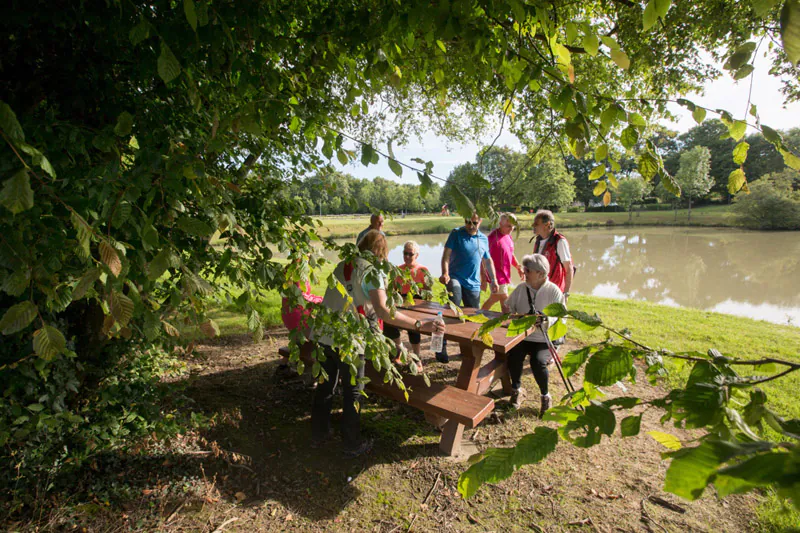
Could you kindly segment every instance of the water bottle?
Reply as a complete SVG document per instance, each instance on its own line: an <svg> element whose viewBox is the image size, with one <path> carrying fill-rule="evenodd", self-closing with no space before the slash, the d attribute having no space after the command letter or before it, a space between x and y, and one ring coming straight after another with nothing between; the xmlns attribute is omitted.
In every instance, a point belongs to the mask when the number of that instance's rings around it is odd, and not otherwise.
<svg viewBox="0 0 800 533"><path fill-rule="evenodd" d="M435 353L441 352L443 346L444 334L445 333L436 331L432 334L431 339L430 350ZM438 314L433 323L438 324L445 325L443 318L442 312L438 312Z"/></svg>

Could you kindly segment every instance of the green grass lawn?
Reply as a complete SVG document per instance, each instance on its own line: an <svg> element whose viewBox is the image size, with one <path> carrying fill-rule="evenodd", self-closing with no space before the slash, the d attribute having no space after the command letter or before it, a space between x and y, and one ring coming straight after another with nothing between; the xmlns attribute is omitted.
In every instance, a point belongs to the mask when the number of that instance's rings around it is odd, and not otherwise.
<svg viewBox="0 0 800 533"><path fill-rule="evenodd" d="M677 218L674 211L644 211L634 213L630 223L634 225L725 226L738 226L729 206L709 206L693 209L691 221L688 220L688 209L677 210ZM446 233L462 224L459 216L444 217L437 215L411 215L404 218L396 217L386 219L383 231L390 235ZM629 214L623 212L596 212L591 213L556 213L557 227L584 227L609 225L609 221L616 225L628 224ZM344 215L342 216L319 217L323 224L319 231L323 236L344 237L353 237L369 225L369 215ZM532 225L533 214L518 215L523 229L529 229Z"/></svg>

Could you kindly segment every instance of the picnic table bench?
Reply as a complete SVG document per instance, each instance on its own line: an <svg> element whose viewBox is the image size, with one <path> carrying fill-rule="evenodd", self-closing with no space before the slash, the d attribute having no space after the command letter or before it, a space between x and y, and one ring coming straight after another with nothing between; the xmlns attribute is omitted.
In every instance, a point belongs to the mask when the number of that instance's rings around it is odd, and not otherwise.
<svg viewBox="0 0 800 533"><path fill-rule="evenodd" d="M444 338L459 344L461 351L461 364L455 384L432 383L427 387L422 376L403 374L403 381L408 389L408 400L407 404L424 412L429 421L443 428L440 449L448 455L455 455L459 452L464 428L474 428L490 414L494 407L494 400L483 395L491 389L494 380L500 380L506 393L511 393L511 385L505 360L506 353L524 339L528 332L512 337L507 337L507 323L492 332L494 358L481 367L484 351L490 348L479 338L471 339L480 324L472 322L461 322L452 310L435 303L417 300L414 305L402 307L403 313L414 319L427 320L441 311L447 326ZM393 384L383 383L383 376L368 361L365 367L365 375L370 378L366 391L406 404L405 394ZM315 344L308 342L301 347L300 359L309 364L313 362L312 353ZM464 312L468 315L477 313L492 314L465 307ZM289 347L279 348L280 355L289 356ZM391 319L384 322L402 329L406 329Z"/></svg>

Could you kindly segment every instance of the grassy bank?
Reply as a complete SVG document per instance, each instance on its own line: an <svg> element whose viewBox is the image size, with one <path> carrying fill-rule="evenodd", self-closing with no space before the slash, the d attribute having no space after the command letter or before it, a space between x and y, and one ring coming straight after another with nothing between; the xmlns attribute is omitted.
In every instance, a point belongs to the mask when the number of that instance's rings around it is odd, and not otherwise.
<svg viewBox="0 0 800 533"><path fill-rule="evenodd" d="M686 226L739 227L729 206L711 206L693 209L690 222L688 218L688 209L677 210L677 218L674 211L643 211L633 214L630 225L667 226L671 225ZM444 217L436 215L411 215L404 218L396 217L387 219L383 230L389 235L424 234L445 233L462 224L459 216ZM556 216L558 228L580 227L594 227L612 225L627 225L629 217L628 213L606 212L595 212L591 213L558 213ZM366 215L319 217L324 224L319 230L324 236L343 237L352 237L356 235L368 225L370 218ZM519 215L522 228L526 230L532 226L532 214Z"/></svg>

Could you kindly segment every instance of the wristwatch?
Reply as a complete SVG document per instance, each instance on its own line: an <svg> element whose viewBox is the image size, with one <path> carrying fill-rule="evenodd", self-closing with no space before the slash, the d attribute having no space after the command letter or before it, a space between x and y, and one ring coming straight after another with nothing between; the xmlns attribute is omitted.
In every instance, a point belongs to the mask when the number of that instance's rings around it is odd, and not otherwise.
<svg viewBox="0 0 800 533"><path fill-rule="evenodd" d="M422 326L422 323L418 318L415 322L415 329L418 331L420 331Z"/></svg>

